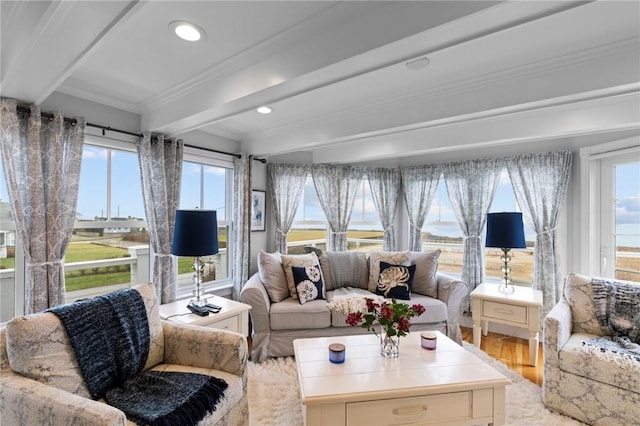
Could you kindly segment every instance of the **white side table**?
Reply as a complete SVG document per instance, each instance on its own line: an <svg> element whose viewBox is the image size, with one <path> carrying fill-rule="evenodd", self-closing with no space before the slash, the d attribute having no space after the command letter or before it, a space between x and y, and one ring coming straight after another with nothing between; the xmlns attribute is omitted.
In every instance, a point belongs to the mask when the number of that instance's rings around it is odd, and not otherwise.
<svg viewBox="0 0 640 426"><path fill-rule="evenodd" d="M475 346L480 347L481 341L481 333L486 336L488 331L488 322L495 322L529 329L529 340L530 364L536 367L538 355L538 332L540 323L539 316L543 300L542 292L528 287L514 286L516 291L509 293L500 292L498 284L483 283L471 292L473 311L472 315L473 321L473 338Z"/></svg>
<svg viewBox="0 0 640 426"><path fill-rule="evenodd" d="M222 307L219 313L209 313L209 315L202 317L191 313L186 306L190 299L186 299L167 304L160 305L160 317L165 320L173 321L188 324L227 330L243 334L245 336L249 336L249 311L252 306L239 302L217 296L207 296L208 302L218 305Z"/></svg>

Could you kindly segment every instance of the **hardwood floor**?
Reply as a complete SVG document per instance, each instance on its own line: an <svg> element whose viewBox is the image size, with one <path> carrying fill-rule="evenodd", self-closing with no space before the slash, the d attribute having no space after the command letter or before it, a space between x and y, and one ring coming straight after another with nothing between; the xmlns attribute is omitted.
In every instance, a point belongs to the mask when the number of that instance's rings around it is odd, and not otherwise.
<svg viewBox="0 0 640 426"><path fill-rule="evenodd" d="M542 343L539 343L538 359L536 367L532 367L529 362L529 355L528 340L489 332L487 336L482 336L481 343L481 349L491 357L504 363L512 370L520 374L532 382L540 385L542 384L543 370ZM473 343L473 334L471 328L461 327L463 340L469 343Z"/></svg>

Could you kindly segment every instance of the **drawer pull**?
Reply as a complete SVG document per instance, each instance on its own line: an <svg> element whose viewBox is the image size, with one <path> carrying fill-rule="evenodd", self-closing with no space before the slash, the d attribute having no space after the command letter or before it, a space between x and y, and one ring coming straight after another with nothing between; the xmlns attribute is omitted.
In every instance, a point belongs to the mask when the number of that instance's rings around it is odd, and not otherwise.
<svg viewBox="0 0 640 426"><path fill-rule="evenodd" d="M420 414L426 413L428 411L428 407L425 405L421 406L411 407L400 408L396 408L392 410L394 415L403 416L414 416Z"/></svg>
<svg viewBox="0 0 640 426"><path fill-rule="evenodd" d="M514 311L512 310L497 308L495 310L496 312L505 314L512 315L514 314Z"/></svg>

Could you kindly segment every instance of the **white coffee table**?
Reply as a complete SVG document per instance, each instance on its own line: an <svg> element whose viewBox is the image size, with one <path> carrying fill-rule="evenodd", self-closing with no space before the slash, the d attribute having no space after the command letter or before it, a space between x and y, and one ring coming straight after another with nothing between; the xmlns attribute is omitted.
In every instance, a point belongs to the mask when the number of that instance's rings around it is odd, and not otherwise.
<svg viewBox="0 0 640 426"><path fill-rule="evenodd" d="M402 338L400 345L400 356L395 359L383 358L379 353L379 339L372 334L323 338L294 339L294 348L306 425L355 426L366 426L404 424L472 425L482 423L501 425L505 419L505 386L511 382L502 374L437 331L437 349L433 352L420 347L420 333L416 332ZM346 347L346 361L342 364L329 363L328 346L332 343L343 343Z"/></svg>

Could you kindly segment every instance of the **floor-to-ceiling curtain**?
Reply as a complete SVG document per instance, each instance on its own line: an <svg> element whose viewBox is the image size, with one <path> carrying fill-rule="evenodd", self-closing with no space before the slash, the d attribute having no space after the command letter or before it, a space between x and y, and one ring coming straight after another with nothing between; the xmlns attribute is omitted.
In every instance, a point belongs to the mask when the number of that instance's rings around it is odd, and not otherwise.
<svg viewBox="0 0 640 426"><path fill-rule="evenodd" d="M250 245L252 193L252 166L253 156L243 154L234 160L233 217L234 254L233 261L234 266L233 271L233 298L238 300L241 289L249 278L250 262Z"/></svg>
<svg viewBox="0 0 640 426"><path fill-rule="evenodd" d="M463 233L463 245L462 280L468 284L470 291L476 288L484 279L485 264L484 259L484 242L482 238L485 232L486 217L493 199L503 165L499 159L490 159L486 160L474 160L444 164L443 173L449 197L454 213Z"/></svg>
<svg viewBox="0 0 640 426"><path fill-rule="evenodd" d="M308 165L302 164L279 164L269 163L267 167L270 195L273 205L274 216L276 228L275 235L276 248L280 253L287 254L287 234L290 229L302 195L309 169Z"/></svg>
<svg viewBox="0 0 640 426"><path fill-rule="evenodd" d="M177 286L177 262L171 252L175 221L175 212L179 205L180 197L180 190L184 145L182 140L166 139L161 135L152 135L148 132L144 132L138 144L138 152L144 205L151 247L154 255L153 266L153 280L159 300L163 303L175 302Z"/></svg>
<svg viewBox="0 0 640 426"><path fill-rule="evenodd" d="M348 165L314 164L311 169L314 184L321 205L330 227L330 236L327 251L347 251L347 231L357 191L363 175L363 169L359 167Z"/></svg>
<svg viewBox="0 0 640 426"><path fill-rule="evenodd" d="M365 172L367 175L374 203L380 219L384 232L383 250L387 251L393 251L397 250L395 220L400 191L401 185L400 174L400 170L396 168L373 168L367 168Z"/></svg>
<svg viewBox="0 0 640 426"><path fill-rule="evenodd" d="M559 211L565 199L571 170L572 154L568 151L554 152L517 156L505 160L517 201L526 219L533 227L536 233L536 241L534 257L533 288L541 290L543 294L543 308L540 313L542 319L559 300L561 291L562 277L560 271L560 261L558 253L556 238L556 229Z"/></svg>
<svg viewBox="0 0 640 426"><path fill-rule="evenodd" d="M29 114L18 113L16 100L2 98L0 106L0 135L2 159L16 231L24 247L26 264L24 314L38 312L65 302L64 256L70 240L76 216L77 200L84 138L84 121L78 118L75 124L65 122L62 113L55 113L52 119L41 117L40 106L32 105Z"/></svg>
<svg viewBox="0 0 640 426"><path fill-rule="evenodd" d="M421 252L422 248L421 232L425 217L428 211L436 191L441 173L441 169L439 165L419 165L417 166L409 166L401 168L402 183L404 197L409 219L409 250Z"/></svg>

